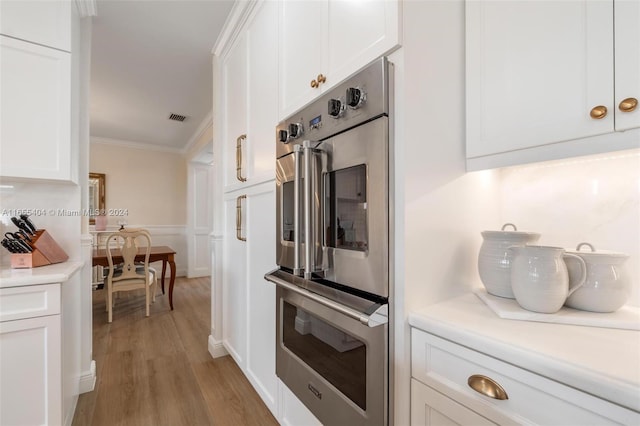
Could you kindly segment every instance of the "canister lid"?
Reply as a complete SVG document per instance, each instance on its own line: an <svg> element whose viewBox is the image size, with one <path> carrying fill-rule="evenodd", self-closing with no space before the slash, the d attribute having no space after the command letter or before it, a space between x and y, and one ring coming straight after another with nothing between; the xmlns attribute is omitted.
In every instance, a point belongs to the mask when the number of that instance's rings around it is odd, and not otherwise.
<svg viewBox="0 0 640 426"><path fill-rule="evenodd" d="M630 256L624 253L605 250L596 250L592 244L585 242L581 242L583 243L578 244L575 250L567 250L567 253L578 255L586 259L599 260L603 261L612 260L625 260Z"/></svg>

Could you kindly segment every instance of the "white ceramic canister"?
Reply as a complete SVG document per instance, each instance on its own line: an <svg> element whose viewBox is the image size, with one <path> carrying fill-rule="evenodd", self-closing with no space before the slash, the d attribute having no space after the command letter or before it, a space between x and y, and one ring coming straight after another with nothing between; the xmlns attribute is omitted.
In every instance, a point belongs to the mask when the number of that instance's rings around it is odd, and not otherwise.
<svg viewBox="0 0 640 426"><path fill-rule="evenodd" d="M614 312L625 304L630 296L630 282L623 270L623 265L629 257L625 254L606 251L596 251L590 243L580 243L574 251L567 251L583 259L586 265L587 273L585 284L571 295L564 305L577 309L595 312ZM572 259L566 258L569 278L574 278L580 275L580 265ZM583 247L589 247L592 251L579 251Z"/></svg>
<svg viewBox="0 0 640 426"><path fill-rule="evenodd" d="M481 232L483 239L478 258L478 269L481 280L488 293L497 296L508 298L515 298L511 286L511 278L510 273L512 260L512 256L508 248L514 246L523 246L526 244L535 243L540 237L540 233L518 231L514 224L508 223L502 226L501 231L485 231ZM504 230L509 227L513 227L513 231Z"/></svg>
<svg viewBox="0 0 640 426"><path fill-rule="evenodd" d="M511 267L511 284L515 298L519 305L528 310L543 313L555 313L562 307L568 297L584 284L586 277L586 266L582 258L576 255L566 253L562 247L532 246L512 247L508 250L513 253L513 261ZM570 281L565 259L575 259L581 271L577 279Z"/></svg>

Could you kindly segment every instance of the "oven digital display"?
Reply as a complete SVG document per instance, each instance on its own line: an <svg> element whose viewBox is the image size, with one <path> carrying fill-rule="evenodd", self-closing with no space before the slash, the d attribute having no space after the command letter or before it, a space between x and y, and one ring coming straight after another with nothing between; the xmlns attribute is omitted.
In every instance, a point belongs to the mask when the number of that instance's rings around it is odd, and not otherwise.
<svg viewBox="0 0 640 426"><path fill-rule="evenodd" d="M314 118L309 121L309 127L312 128L316 128L320 127L322 119L321 115L318 116Z"/></svg>

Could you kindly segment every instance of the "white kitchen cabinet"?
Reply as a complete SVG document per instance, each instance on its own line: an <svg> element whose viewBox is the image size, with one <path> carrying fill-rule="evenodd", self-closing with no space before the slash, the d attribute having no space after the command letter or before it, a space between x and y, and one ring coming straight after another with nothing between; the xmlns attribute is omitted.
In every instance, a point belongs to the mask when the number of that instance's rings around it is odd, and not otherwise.
<svg viewBox="0 0 640 426"><path fill-rule="evenodd" d="M61 299L60 284L41 285L0 288L0 366L3 390L0 394L0 424L62 424L62 376Z"/></svg>
<svg viewBox="0 0 640 426"><path fill-rule="evenodd" d="M472 293L428 307L408 318L411 328L412 424L439 424L438 420L429 422L429 416L444 416L456 424L480 424L487 421L499 424L583 425L640 424L639 402L637 396L640 371L638 360L640 345L636 331L610 329L501 319ZM494 398L501 393L507 398Z"/></svg>
<svg viewBox="0 0 640 426"><path fill-rule="evenodd" d="M277 20L278 3L268 1L259 3L252 12L245 26L234 41L232 46L224 56L222 63L223 95L223 114L222 121L224 128L225 187L226 191L272 179L275 173L275 127L277 122L277 34L272 27Z"/></svg>
<svg viewBox="0 0 640 426"><path fill-rule="evenodd" d="M71 90L70 53L0 35L0 54L2 58L0 120L0 177L45 179L63 181L71 181Z"/></svg>
<svg viewBox="0 0 640 426"><path fill-rule="evenodd" d="M241 154L247 150L242 145L246 142L247 124L247 60L246 37L244 33L239 35L234 44L223 59L221 66L223 107L222 112L224 162L225 178L225 187L239 183L246 179L246 157Z"/></svg>
<svg viewBox="0 0 640 426"><path fill-rule="evenodd" d="M411 425L418 426L444 426L467 425L476 425L480 426L496 424L477 414L455 401L414 379L411 379Z"/></svg>
<svg viewBox="0 0 640 426"><path fill-rule="evenodd" d="M223 343L271 411L276 415L277 389L277 379L275 373L275 289L273 284L264 280L264 274L275 268L275 185L274 180L225 195L225 233L223 263Z"/></svg>
<svg viewBox="0 0 640 426"><path fill-rule="evenodd" d="M339 0L322 0L310 2L280 2L280 51L279 118L283 119L326 90L378 57L389 52L400 44L400 2L388 0L347 1Z"/></svg>
<svg viewBox="0 0 640 426"><path fill-rule="evenodd" d="M71 9L73 2L66 0L28 1L22 0L1 0L0 5L0 34L69 52L71 51Z"/></svg>
<svg viewBox="0 0 640 426"><path fill-rule="evenodd" d="M615 131L640 127L640 107L631 112L622 112L618 106L623 98L640 98L638 76L640 72L638 61L640 42L637 25L640 7L637 0L589 0L575 1L564 0L551 2L522 2L474 1L466 3L467 141L467 157L474 170L474 159L517 152L494 165L507 165L637 147L640 143L640 133L596 139L591 137L602 135L613 135ZM551 150L549 144L556 144Z"/></svg>
<svg viewBox="0 0 640 426"><path fill-rule="evenodd" d="M248 76L247 113L248 120L246 145L249 177L254 182L260 182L273 179L275 175L275 127L278 121L277 110L278 82L278 46L277 33L274 29L274 25L277 21L278 2L267 1L260 4L247 29Z"/></svg>
<svg viewBox="0 0 640 426"><path fill-rule="evenodd" d="M625 109L621 104L630 97L640 101L640 0L616 0L614 4L615 54L615 98L614 102L615 120L615 131L621 131L634 128L640 128L640 105L635 107L633 111L622 111L621 106Z"/></svg>
<svg viewBox="0 0 640 426"><path fill-rule="evenodd" d="M225 195L224 207L225 221L225 233L223 259L223 343L241 369L246 370L247 316L248 312L247 295L247 269L246 242L240 239L246 237L246 217L243 213L246 205L246 194L229 193Z"/></svg>
<svg viewBox="0 0 640 426"><path fill-rule="evenodd" d="M71 424L79 391L80 369L79 358L80 354L79 303L77 296L81 277L73 275L83 267L82 262L65 262L28 270L4 269L0 271L0 375L2 382L0 396L0 425L54 425Z"/></svg>

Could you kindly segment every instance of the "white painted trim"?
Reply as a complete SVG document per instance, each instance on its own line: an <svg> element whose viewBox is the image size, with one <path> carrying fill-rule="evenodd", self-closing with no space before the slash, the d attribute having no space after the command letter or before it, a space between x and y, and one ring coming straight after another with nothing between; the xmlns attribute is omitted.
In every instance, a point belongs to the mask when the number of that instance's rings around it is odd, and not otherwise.
<svg viewBox="0 0 640 426"><path fill-rule="evenodd" d="M99 144L117 146L129 148L133 149L157 151L162 152L167 152L179 154L183 154L182 149L173 147L141 142L136 141L124 140L100 137L94 136L90 136L90 144Z"/></svg>
<svg viewBox="0 0 640 426"><path fill-rule="evenodd" d="M79 394L90 392L94 390L97 377L96 372L96 365L95 360L91 360L90 369L88 372L83 372L80 377L79 388Z"/></svg>
<svg viewBox="0 0 640 426"><path fill-rule="evenodd" d="M185 146L180 150L182 154L187 154L188 152L195 144L208 129L210 127L213 125L213 113L211 109L201 123L197 129L191 137L187 142Z"/></svg>
<svg viewBox="0 0 640 426"><path fill-rule="evenodd" d="M208 350L213 358L218 358L229 354L224 346L222 342L216 341L213 336L210 335L208 339Z"/></svg>
<svg viewBox="0 0 640 426"><path fill-rule="evenodd" d="M97 16L97 5L96 0L75 0L76 7L81 18L90 17Z"/></svg>
<svg viewBox="0 0 640 426"><path fill-rule="evenodd" d="M79 399L77 395L73 396L73 401L70 408L66 414L65 416L64 423L65 426L71 426L72 424L76 409L78 400Z"/></svg>
<svg viewBox="0 0 640 426"><path fill-rule="evenodd" d="M234 3L233 7L215 44L211 52L213 54L220 57L225 55L240 33L242 28L253 10L258 3L256 0L239 0Z"/></svg>
<svg viewBox="0 0 640 426"><path fill-rule="evenodd" d="M128 224L125 228L143 228L150 231L152 238L154 234L166 236L167 235L184 235L186 230L186 225L155 225L133 224ZM89 232L106 232L104 233L113 232L117 232L120 227L117 225L108 225L105 231L95 231L95 225L90 225Z"/></svg>

